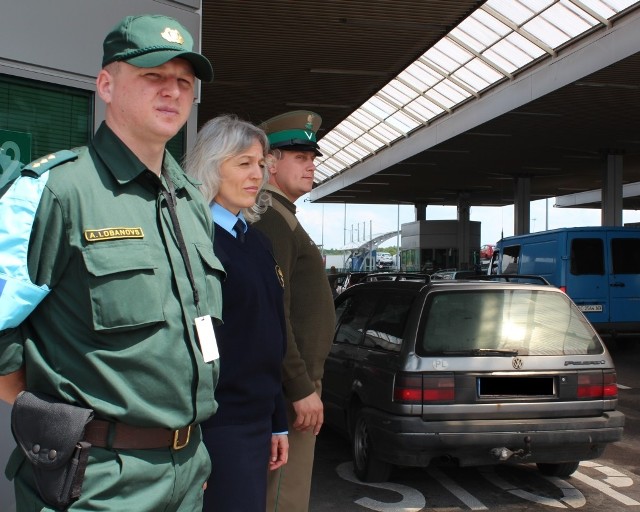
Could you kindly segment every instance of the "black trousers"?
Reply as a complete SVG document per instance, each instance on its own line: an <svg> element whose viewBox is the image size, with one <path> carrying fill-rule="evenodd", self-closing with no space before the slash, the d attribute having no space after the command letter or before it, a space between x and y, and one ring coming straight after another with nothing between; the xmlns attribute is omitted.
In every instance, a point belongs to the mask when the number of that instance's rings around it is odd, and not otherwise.
<svg viewBox="0 0 640 512"><path fill-rule="evenodd" d="M266 509L266 479L270 454L271 432L272 423L270 417L268 420L258 423L203 428L203 440L210 454L212 465L212 471L204 496L203 512L260 512Z"/></svg>

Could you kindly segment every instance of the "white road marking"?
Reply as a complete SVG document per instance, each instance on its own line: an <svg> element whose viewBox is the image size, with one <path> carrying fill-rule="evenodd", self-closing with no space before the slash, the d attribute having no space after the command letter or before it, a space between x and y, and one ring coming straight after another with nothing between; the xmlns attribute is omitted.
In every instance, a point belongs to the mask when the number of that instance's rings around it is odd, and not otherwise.
<svg viewBox="0 0 640 512"><path fill-rule="evenodd" d="M418 512L426 506L426 501L424 495L415 489L401 484L389 483L368 483L362 482L355 477L353 470L353 464L350 462L346 462L339 465L336 469L339 476L345 480L361 485L388 490L396 492L402 496L402 500L394 503L385 503L369 498L362 498L355 501L355 503L366 508L379 512Z"/></svg>
<svg viewBox="0 0 640 512"><path fill-rule="evenodd" d="M394 483L363 483L354 476L352 462L345 462L336 468L338 475L345 480L360 485L393 491L401 495L402 500L394 503L386 503L370 498L360 498L353 503L377 512L418 512L426 506L426 499L422 493L411 487ZM563 496L560 500L538 495L520 488L505 480L496 473L493 466L477 467L479 473L492 484L503 490L528 501L555 508L582 508L586 503L586 499L582 492L561 478L542 476L562 491ZM633 485L633 479L613 468L591 461L582 461L579 466L600 472L605 477L602 481L591 477L579 471L573 472L572 477L581 482L590 486L624 505L633 506L640 506L639 502L611 488L613 487L629 487ZM489 510L482 502L437 468L427 468L428 474L456 497L471 510Z"/></svg>
<svg viewBox="0 0 640 512"><path fill-rule="evenodd" d="M484 467L478 468L480 473L490 482L496 486L512 494L528 501L556 508L568 508L559 501L545 496L540 496L521 489L515 486L502 478L494 472L494 468L490 466L486 466ZM565 489L561 489L565 495Z"/></svg>
<svg viewBox="0 0 640 512"><path fill-rule="evenodd" d="M627 476L615 469L598 463L594 461L582 461L579 465L592 468L607 476L603 481L614 487L629 487L633 485L633 479Z"/></svg>
<svg viewBox="0 0 640 512"><path fill-rule="evenodd" d="M604 494L626 505L640 505L640 502L637 501L614 490L606 483L590 477L578 471L577 470L571 477L591 486L600 491Z"/></svg>
<svg viewBox="0 0 640 512"><path fill-rule="evenodd" d="M554 477L542 476L554 485L562 490L563 496L561 500L573 508L580 508L586 504L586 498L579 490L564 480L558 477Z"/></svg>
<svg viewBox="0 0 640 512"><path fill-rule="evenodd" d="M480 501L456 483L441 471L435 468L428 468L427 473L436 480L471 510L488 510L488 508Z"/></svg>

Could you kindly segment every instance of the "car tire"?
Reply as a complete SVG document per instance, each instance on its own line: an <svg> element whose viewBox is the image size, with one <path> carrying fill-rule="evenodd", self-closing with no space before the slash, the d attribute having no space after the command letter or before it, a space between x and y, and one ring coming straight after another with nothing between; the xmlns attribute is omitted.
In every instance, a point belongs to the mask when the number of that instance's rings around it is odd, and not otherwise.
<svg viewBox="0 0 640 512"><path fill-rule="evenodd" d="M359 410L356 414L352 438L352 451L354 467L354 472L361 481L368 482L384 482L388 480L391 471L392 465L377 458L371 439L367 422Z"/></svg>
<svg viewBox="0 0 640 512"><path fill-rule="evenodd" d="M568 477L572 474L577 470L579 465L579 461L573 461L575 462L552 463L537 463L537 467L540 473L546 476L563 477Z"/></svg>

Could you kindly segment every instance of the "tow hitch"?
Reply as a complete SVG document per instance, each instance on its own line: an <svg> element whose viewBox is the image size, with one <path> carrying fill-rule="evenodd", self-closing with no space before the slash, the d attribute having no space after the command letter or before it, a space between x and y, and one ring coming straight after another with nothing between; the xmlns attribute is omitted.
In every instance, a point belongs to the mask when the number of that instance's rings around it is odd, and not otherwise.
<svg viewBox="0 0 640 512"><path fill-rule="evenodd" d="M496 460L501 461L506 461L513 457L517 459L523 459L527 457L531 454L531 440L530 436L525 436L524 441L524 447L513 451L508 448L504 447L495 448L491 449L491 454Z"/></svg>

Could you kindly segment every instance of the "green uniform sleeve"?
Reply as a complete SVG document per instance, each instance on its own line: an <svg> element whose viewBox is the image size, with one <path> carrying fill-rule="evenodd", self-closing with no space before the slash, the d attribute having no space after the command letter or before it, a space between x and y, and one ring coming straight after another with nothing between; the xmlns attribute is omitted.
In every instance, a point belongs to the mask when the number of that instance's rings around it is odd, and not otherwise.
<svg viewBox="0 0 640 512"><path fill-rule="evenodd" d="M259 229L271 239L275 258L283 273L284 279L284 306L287 336L287 348L283 365L283 385L287 398L291 401L296 401L306 397L315 391L315 386L309 376L306 365L298 347L294 330L290 319L291 305L291 278L293 274L298 256L298 249L293 231L281 215L270 208L255 225Z"/></svg>
<svg viewBox="0 0 640 512"><path fill-rule="evenodd" d="M6 375L16 371L22 366L23 358L23 340L18 328L0 330L0 375Z"/></svg>

